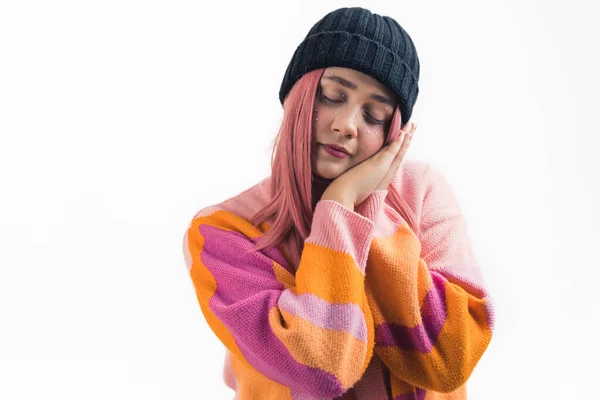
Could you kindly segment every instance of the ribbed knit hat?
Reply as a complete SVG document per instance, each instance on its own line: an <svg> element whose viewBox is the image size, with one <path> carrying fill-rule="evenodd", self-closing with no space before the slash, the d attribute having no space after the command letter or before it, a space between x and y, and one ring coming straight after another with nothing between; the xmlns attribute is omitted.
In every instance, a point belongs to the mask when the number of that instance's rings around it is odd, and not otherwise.
<svg viewBox="0 0 600 400"><path fill-rule="evenodd" d="M413 41L404 29L391 17L379 15L360 7L337 9L327 14L313 26L303 41L297 48L287 69L280 88L279 97L282 104L288 93L296 82L306 73L315 69L335 66L349 68L368 74L395 92L402 116L402 125L409 121L419 92L418 83L420 68L418 56Z"/></svg>

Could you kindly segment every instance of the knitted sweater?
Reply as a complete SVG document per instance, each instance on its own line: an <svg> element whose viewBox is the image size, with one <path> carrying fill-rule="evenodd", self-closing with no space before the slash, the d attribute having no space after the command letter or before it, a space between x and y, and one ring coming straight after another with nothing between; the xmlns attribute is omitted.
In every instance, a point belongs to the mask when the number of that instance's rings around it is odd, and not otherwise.
<svg viewBox="0 0 600 400"><path fill-rule="evenodd" d="M266 400L358 399L363 400L404 399L466 399L466 382L491 340L494 314L468 235L464 219L451 189L439 170L422 161L404 160L392 183L412 210L420 229L419 238L386 199L388 190L375 191L353 211L332 200L321 200L316 204L310 234L305 241L299 264L294 266L280 246L247 253L269 226L268 222L255 227L248 221L270 198L270 177L241 193L217 205L206 207L194 216L184 238L184 257L202 312L209 326L227 349L224 370L224 382L238 393L235 399Z"/></svg>

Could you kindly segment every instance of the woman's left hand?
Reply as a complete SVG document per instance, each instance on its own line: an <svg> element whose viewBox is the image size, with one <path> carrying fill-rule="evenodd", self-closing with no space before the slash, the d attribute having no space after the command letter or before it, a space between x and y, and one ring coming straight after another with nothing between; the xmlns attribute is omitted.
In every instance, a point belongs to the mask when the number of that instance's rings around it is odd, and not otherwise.
<svg viewBox="0 0 600 400"><path fill-rule="evenodd" d="M416 130L417 124L411 121L409 121L403 129L407 134L407 135L404 141L405 142L400 150L397 154L390 168L387 173L380 182L375 190L386 190L393 179L401 163L412 140L412 136Z"/></svg>
<svg viewBox="0 0 600 400"><path fill-rule="evenodd" d="M321 197L321 200L333 200L338 202L352 210L359 204L361 204L372 192L376 190L386 189L398 170L411 139L410 137L415 129L412 123L407 123L404 127L403 132L393 141L383 146L379 151L369 158L354 166L337 177L331 182Z"/></svg>

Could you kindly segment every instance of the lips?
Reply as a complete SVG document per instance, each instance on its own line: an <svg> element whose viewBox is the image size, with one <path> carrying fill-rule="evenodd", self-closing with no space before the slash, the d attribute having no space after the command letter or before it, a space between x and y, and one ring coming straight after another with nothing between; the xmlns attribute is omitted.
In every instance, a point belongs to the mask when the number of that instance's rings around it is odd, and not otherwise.
<svg viewBox="0 0 600 400"><path fill-rule="evenodd" d="M335 148L329 145L321 145L325 152L332 156L336 158L344 158L349 156L349 154L343 151L338 150Z"/></svg>
<svg viewBox="0 0 600 400"><path fill-rule="evenodd" d="M335 150L342 152L348 155L349 155L349 152L343 147L337 145L331 144L324 144L324 146L327 146L334 149Z"/></svg>

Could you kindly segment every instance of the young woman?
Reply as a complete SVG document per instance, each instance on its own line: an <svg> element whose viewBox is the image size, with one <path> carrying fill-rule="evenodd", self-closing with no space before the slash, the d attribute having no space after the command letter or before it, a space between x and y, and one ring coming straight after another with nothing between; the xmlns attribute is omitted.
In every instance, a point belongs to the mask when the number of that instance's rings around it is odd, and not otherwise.
<svg viewBox="0 0 600 400"><path fill-rule="evenodd" d="M274 149L271 176L234 197L204 209L194 216L184 238L184 255L204 318L227 349L224 378L240 399L465 399L466 382L491 340L494 316L458 203L442 174L426 162L403 160L417 125L409 121L418 93L419 62L412 39L394 19L359 8L343 8L330 12L315 24L295 52L283 80L279 95L285 112Z"/></svg>

